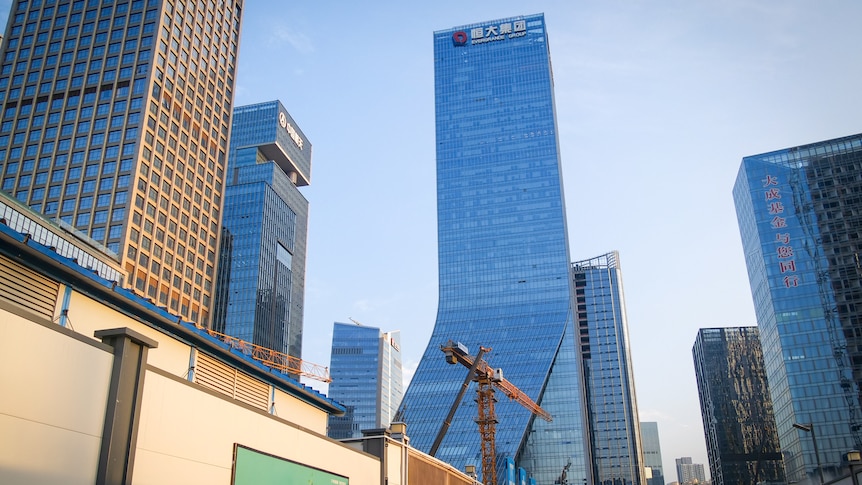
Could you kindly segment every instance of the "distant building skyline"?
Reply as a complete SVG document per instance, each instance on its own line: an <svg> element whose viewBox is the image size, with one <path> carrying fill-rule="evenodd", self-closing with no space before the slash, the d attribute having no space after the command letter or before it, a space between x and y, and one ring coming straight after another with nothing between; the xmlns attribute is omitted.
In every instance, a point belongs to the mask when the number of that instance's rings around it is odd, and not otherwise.
<svg viewBox="0 0 862 485"><path fill-rule="evenodd" d="M410 424L411 445L428 452L468 370L446 364L440 346L450 340L462 343L473 356L481 345L493 349L485 358L491 366L502 368L507 379L552 415L553 422L536 419L517 402L501 398L496 404L496 449L498 464L508 457L539 483L553 483L566 468L570 483L581 483L591 476L586 438L581 371L573 319L569 250L548 36L542 13L481 22L434 32L439 284L438 312L435 327L402 403L403 420ZM458 468L473 464L482 471L481 442L476 422L477 408L472 398L463 399L436 456Z"/></svg>
<svg viewBox="0 0 862 485"><path fill-rule="evenodd" d="M676 459L677 479L680 485L702 484L706 481L704 468L703 464L693 463L691 457L682 457Z"/></svg>
<svg viewBox="0 0 862 485"><path fill-rule="evenodd" d="M227 148L230 130L241 17L241 1L230 0L218 3L168 2L42 2L12 2L3 42L0 93L5 105L0 130L0 169L3 190L46 217L67 224L106 248L121 265L126 278L118 282L188 320L204 326L210 323Z"/></svg>
<svg viewBox="0 0 862 485"><path fill-rule="evenodd" d="M298 189L310 183L312 145L279 100L235 107L228 162L222 225L223 225L217 285L217 299L213 322L213 329L261 346L301 358L309 202Z"/></svg>
<svg viewBox="0 0 862 485"><path fill-rule="evenodd" d="M593 474L593 483L623 483L637 485L646 485L634 376L628 333L628 326L619 253L614 251L596 257L571 263L575 292L575 319L578 333L585 387Z"/></svg>
<svg viewBox="0 0 862 485"><path fill-rule="evenodd" d="M849 450L862 449L862 411L859 399L859 380L862 375L862 325L858 313L862 300L859 254L862 249L862 135L853 135L743 158L733 192L769 386L788 481L818 480L821 469L827 478L839 475L845 467L843 456ZM813 448L813 433L796 428L793 424L813 424L819 446L819 464Z"/></svg>
<svg viewBox="0 0 862 485"><path fill-rule="evenodd" d="M763 356L757 327L700 328L692 349L710 470L712 485L731 485L749 483L785 483L784 469L763 360Z"/></svg>
<svg viewBox="0 0 862 485"><path fill-rule="evenodd" d="M651 469L651 477L647 479L647 485L665 485L664 471L662 461L661 448L657 422L640 422L641 436L644 460L644 466Z"/></svg>
<svg viewBox="0 0 862 485"><path fill-rule="evenodd" d="M378 328L352 323L334 322L330 366L330 375L333 380L329 387L329 397L345 406L346 412L344 416L330 415L327 435L333 439L360 438L363 430L386 428L392 423L403 395L403 388L400 331L383 332Z"/></svg>

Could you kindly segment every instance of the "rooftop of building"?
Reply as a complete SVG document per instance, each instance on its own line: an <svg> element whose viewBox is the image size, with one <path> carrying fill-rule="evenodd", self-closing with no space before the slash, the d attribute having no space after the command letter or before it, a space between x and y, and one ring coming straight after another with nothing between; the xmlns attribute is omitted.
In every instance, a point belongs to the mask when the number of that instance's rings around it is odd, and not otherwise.
<svg viewBox="0 0 862 485"><path fill-rule="evenodd" d="M207 329L199 327L169 312L167 308L156 305L153 301L101 276L95 271L79 264L78 260L58 254L56 248L40 243L29 234L19 232L9 227L4 220L0 220L0 253L5 255L30 268L71 287L82 293L181 341L186 342L238 369L242 370L311 405L319 408L331 414L342 415L347 411L344 406L286 374L267 366L226 342L210 334Z"/></svg>

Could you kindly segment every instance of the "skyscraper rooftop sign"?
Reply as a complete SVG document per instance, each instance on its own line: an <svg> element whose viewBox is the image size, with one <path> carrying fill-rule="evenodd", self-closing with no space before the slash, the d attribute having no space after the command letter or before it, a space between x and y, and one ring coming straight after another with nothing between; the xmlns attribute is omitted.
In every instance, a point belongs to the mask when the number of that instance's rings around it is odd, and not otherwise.
<svg viewBox="0 0 862 485"><path fill-rule="evenodd" d="M284 113L280 112L278 116L279 125L287 131L288 135L291 139L297 146L301 151L303 148L303 141L299 134L293 126L288 122L287 117Z"/></svg>
<svg viewBox="0 0 862 485"><path fill-rule="evenodd" d="M525 36L527 32L526 24L526 20L516 20L516 21L477 27L470 29L469 34L464 31L458 31L454 32L452 37L454 45L461 46L469 44L474 45L492 42L505 41L505 40Z"/></svg>

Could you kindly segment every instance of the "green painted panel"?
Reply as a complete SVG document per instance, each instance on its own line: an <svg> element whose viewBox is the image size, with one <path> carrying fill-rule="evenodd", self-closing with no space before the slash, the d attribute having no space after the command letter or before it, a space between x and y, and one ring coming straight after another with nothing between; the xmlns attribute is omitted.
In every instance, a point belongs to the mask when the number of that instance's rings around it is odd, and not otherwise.
<svg viewBox="0 0 862 485"><path fill-rule="evenodd" d="M235 449L235 457L233 479L233 485L349 485L349 478L312 468L280 458L237 445Z"/></svg>

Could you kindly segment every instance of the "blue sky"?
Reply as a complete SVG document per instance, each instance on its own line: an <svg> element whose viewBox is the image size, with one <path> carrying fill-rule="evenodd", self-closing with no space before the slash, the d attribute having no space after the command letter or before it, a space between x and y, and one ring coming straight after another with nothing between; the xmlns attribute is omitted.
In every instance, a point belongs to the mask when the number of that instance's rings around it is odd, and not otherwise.
<svg viewBox="0 0 862 485"><path fill-rule="evenodd" d="M364 324L402 332L405 368L412 371L428 342L437 308L437 279L432 32L463 24L544 11L550 37L572 259L582 260L618 249L623 272L631 347L641 421L658 421L666 478L675 480L674 458L686 456L707 464L691 351L698 328L756 324L731 194L742 156L862 132L860 85L861 3L850 1L535 1L443 2L246 1L235 103L240 105L280 98L313 145L312 182L303 192L311 203L305 311L304 359L328 366L332 323L352 318Z"/></svg>
<svg viewBox="0 0 862 485"><path fill-rule="evenodd" d="M631 347L641 421L658 421L666 478L676 480L673 458L690 455L696 463L707 463L691 350L698 328L756 324L730 190L743 156L861 132L860 60L862 3L851 0L673 1L572 0L550 1L327 1L307 2L251 0L245 3L235 105L280 99L313 145L312 184L302 190L310 202L304 338L304 359L328 366L333 322L354 320L386 330L401 330L405 369L410 374L428 342L437 308L437 277L432 32L473 22L544 12L550 38L572 260L583 260L618 249L623 272ZM8 15L10 0L0 0L1 15Z"/></svg>

